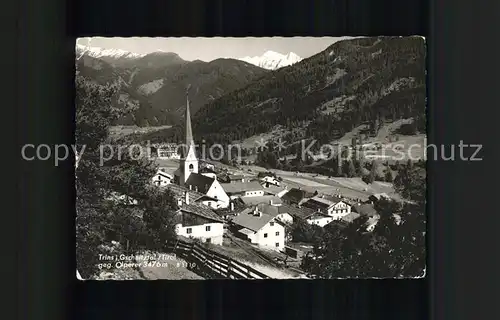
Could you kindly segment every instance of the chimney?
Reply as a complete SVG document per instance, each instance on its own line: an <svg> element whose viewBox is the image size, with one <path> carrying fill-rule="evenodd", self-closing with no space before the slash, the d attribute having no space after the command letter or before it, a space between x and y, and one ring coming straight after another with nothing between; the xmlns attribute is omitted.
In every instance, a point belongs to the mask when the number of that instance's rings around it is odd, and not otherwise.
<svg viewBox="0 0 500 320"><path fill-rule="evenodd" d="M273 200L271 199L270 198L269 203L272 207L273 203Z"/></svg>
<svg viewBox="0 0 500 320"><path fill-rule="evenodd" d="M260 217L261 215L260 211L258 210L258 206L256 206L254 210L254 215Z"/></svg>
<svg viewBox="0 0 500 320"><path fill-rule="evenodd" d="M198 192L198 186L195 186L195 191Z"/></svg>
<svg viewBox="0 0 500 320"><path fill-rule="evenodd" d="M192 190L192 185L189 185L189 190Z"/></svg>
<svg viewBox="0 0 500 320"><path fill-rule="evenodd" d="M234 202L230 202L230 211L233 212L234 210Z"/></svg>
<svg viewBox="0 0 500 320"><path fill-rule="evenodd" d="M187 192L185 192L185 203L188 204L189 204L189 193Z"/></svg>

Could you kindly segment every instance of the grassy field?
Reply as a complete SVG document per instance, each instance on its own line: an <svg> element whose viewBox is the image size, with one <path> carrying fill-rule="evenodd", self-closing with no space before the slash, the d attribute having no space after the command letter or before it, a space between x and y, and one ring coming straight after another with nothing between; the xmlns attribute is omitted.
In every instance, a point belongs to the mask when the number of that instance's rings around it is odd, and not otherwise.
<svg viewBox="0 0 500 320"><path fill-rule="evenodd" d="M127 126L112 126L110 129L110 136L114 137L115 138L121 138L131 134L138 133L143 133L141 134L157 131L159 130L171 128L173 126L163 126L149 127Z"/></svg>

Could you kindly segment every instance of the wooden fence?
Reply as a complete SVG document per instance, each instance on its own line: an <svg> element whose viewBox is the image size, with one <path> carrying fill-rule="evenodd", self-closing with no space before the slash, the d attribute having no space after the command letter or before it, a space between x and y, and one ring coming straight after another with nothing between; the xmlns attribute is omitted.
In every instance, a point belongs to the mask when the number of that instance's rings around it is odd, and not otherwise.
<svg viewBox="0 0 500 320"><path fill-rule="evenodd" d="M234 279L271 279L268 276L246 265L214 251L204 247L197 243L191 243L181 240L167 242L166 249L171 252L175 253L180 257L185 259L189 262L194 262L198 271L211 278Z"/></svg>

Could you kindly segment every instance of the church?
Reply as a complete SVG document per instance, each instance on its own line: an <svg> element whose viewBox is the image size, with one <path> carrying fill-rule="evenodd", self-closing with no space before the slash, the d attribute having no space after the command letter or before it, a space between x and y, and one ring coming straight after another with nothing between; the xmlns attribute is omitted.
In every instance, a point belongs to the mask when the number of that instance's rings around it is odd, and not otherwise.
<svg viewBox="0 0 500 320"><path fill-rule="evenodd" d="M229 207L230 199L219 182L217 180L215 176L209 173L199 173L199 162L197 158L194 140L193 138L189 105L189 96L187 95L185 123L185 143L183 153L179 163L179 167L174 173L174 182L179 185L188 189L205 194L208 198L202 203L214 209L225 208Z"/></svg>

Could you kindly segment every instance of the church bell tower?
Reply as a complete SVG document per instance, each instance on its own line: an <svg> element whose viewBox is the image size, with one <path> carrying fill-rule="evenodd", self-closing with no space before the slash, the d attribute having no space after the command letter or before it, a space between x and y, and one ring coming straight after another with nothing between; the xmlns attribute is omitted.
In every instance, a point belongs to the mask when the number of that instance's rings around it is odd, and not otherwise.
<svg viewBox="0 0 500 320"><path fill-rule="evenodd" d="M190 116L189 101L188 93L189 87L186 91L186 122L185 127L186 135L185 144L183 147L184 152L180 162L179 170L180 174L179 184L183 187L191 173L198 173L198 168L199 166L197 156L196 158L195 146L193 138L191 122Z"/></svg>

